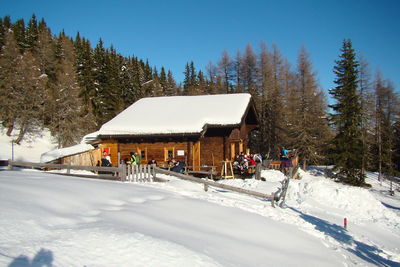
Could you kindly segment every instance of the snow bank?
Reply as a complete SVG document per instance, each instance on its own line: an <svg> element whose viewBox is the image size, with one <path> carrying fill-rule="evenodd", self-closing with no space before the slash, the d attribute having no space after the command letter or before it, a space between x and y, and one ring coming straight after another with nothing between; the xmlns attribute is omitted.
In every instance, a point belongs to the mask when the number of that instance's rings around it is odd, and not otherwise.
<svg viewBox="0 0 400 267"><path fill-rule="evenodd" d="M394 222L400 225L400 219L396 214L384 206L379 200L374 197L368 189L344 185L322 177L313 176L300 170L301 180L291 180L287 196L287 200L289 204L298 207L307 205L312 206L316 203L320 206L326 208L330 213L349 218L353 221L376 221L385 222L389 221Z"/></svg>

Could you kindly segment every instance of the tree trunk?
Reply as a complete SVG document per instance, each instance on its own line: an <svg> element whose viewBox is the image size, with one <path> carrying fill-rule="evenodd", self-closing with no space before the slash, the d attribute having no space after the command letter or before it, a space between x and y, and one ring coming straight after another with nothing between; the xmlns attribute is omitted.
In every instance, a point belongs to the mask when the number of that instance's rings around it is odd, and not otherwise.
<svg viewBox="0 0 400 267"><path fill-rule="evenodd" d="M7 124L7 133L6 131L7 136L11 136L12 132L14 128L14 122L12 121L8 123Z"/></svg>
<svg viewBox="0 0 400 267"><path fill-rule="evenodd" d="M305 158L303 158L303 162L302 167L303 165L303 170L306 171L307 169L307 159Z"/></svg>
<svg viewBox="0 0 400 267"><path fill-rule="evenodd" d="M27 129L26 130L26 125L24 122L21 126L18 137L17 138L15 141L16 144L20 145L20 143L24 137Z"/></svg>

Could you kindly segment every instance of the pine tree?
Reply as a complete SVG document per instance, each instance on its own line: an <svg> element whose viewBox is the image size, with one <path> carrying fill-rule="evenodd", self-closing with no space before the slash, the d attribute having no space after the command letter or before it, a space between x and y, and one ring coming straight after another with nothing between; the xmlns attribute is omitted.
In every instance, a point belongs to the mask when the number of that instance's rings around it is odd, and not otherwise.
<svg viewBox="0 0 400 267"><path fill-rule="evenodd" d="M4 19L0 18L0 53L2 48L3 47L5 38L6 28L3 22L3 20Z"/></svg>
<svg viewBox="0 0 400 267"><path fill-rule="evenodd" d="M100 39L97 45L94 50L93 57L93 74L95 90L95 94L93 98L93 109L97 124L99 126L111 119L111 114L109 108L105 103L111 100L110 97L111 97L107 87L108 83L108 79L107 68L108 61L106 49L103 46L103 41Z"/></svg>
<svg viewBox="0 0 400 267"><path fill-rule="evenodd" d="M26 32L26 49L30 49L33 53L38 39L38 33L39 35L37 20L36 21L36 16L33 14L30 20L29 20Z"/></svg>
<svg viewBox="0 0 400 267"><path fill-rule="evenodd" d="M64 147L76 144L80 141L81 137L85 134L84 130L84 126L87 122L81 117L83 106L82 102L79 96L81 89L79 85L75 67L76 58L73 44L70 39L63 34L60 34L58 41L58 53L57 58L59 59L57 69L57 80L56 89L54 93L54 100L57 104L55 107L55 113L52 121L51 128L53 135L57 137L58 145L60 147Z"/></svg>
<svg viewBox="0 0 400 267"><path fill-rule="evenodd" d="M7 128L7 135L10 136L14 128L16 116L15 112L18 110L16 91L17 71L17 64L18 60L21 55L19 52L18 47L16 41L12 32L8 31L5 35L4 45L1 52L0 57L0 119L2 122L3 126Z"/></svg>
<svg viewBox="0 0 400 267"><path fill-rule="evenodd" d="M344 40L341 54L334 67L334 72L337 78L335 79L336 87L329 91L336 103L330 106L334 112L331 116L332 122L335 127L336 135L333 140L333 151L332 156L335 162L335 168L338 172L334 176L343 182L360 186L365 183L365 178L362 172L362 158L363 146L361 136L361 108L359 96L357 93L358 83L358 65L354 51L350 40Z"/></svg>
<svg viewBox="0 0 400 267"><path fill-rule="evenodd" d="M167 89L165 91L167 96L173 96L177 95L177 89L176 82L171 71L168 71L167 78Z"/></svg>
<svg viewBox="0 0 400 267"><path fill-rule="evenodd" d="M25 52L24 51L27 47L26 41L25 24L23 19L21 19L12 25L12 30L14 34L14 37L16 41L18 46L21 53Z"/></svg>
<svg viewBox="0 0 400 267"><path fill-rule="evenodd" d="M201 94L201 89L199 88L198 81L198 76L193 61L190 61L192 62L186 64L185 68L184 77L183 87L184 91L184 95L196 95Z"/></svg>
<svg viewBox="0 0 400 267"><path fill-rule="evenodd" d="M163 95L166 95L166 91L168 90L168 86L167 77L164 67L161 67L161 69L159 80L161 87L162 87Z"/></svg>

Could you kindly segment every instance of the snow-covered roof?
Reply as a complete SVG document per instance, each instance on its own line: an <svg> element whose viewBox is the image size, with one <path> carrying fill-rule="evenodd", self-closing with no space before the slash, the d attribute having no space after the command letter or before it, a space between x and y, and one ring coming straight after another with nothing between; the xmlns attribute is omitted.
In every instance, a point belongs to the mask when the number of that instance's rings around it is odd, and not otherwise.
<svg viewBox="0 0 400 267"><path fill-rule="evenodd" d="M246 93L232 94L189 96L155 97L145 98L141 99L130 106L115 117L103 125L97 133L99 135L142 135L165 134L182 134L201 133L207 125L212 126L238 125L241 123L251 99L251 95Z"/></svg>
<svg viewBox="0 0 400 267"><path fill-rule="evenodd" d="M49 162L53 161L54 160L68 156L74 155L80 153L86 152L91 150L95 148L92 145L88 144L81 143L73 146L59 149L57 149L43 153L40 160L42 163Z"/></svg>

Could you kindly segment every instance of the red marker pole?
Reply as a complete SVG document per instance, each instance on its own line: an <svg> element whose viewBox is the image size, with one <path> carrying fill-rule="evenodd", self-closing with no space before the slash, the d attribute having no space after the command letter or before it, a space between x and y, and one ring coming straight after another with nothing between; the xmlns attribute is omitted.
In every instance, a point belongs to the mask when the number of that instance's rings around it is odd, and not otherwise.
<svg viewBox="0 0 400 267"><path fill-rule="evenodd" d="M347 231L347 218L344 218L344 227Z"/></svg>

